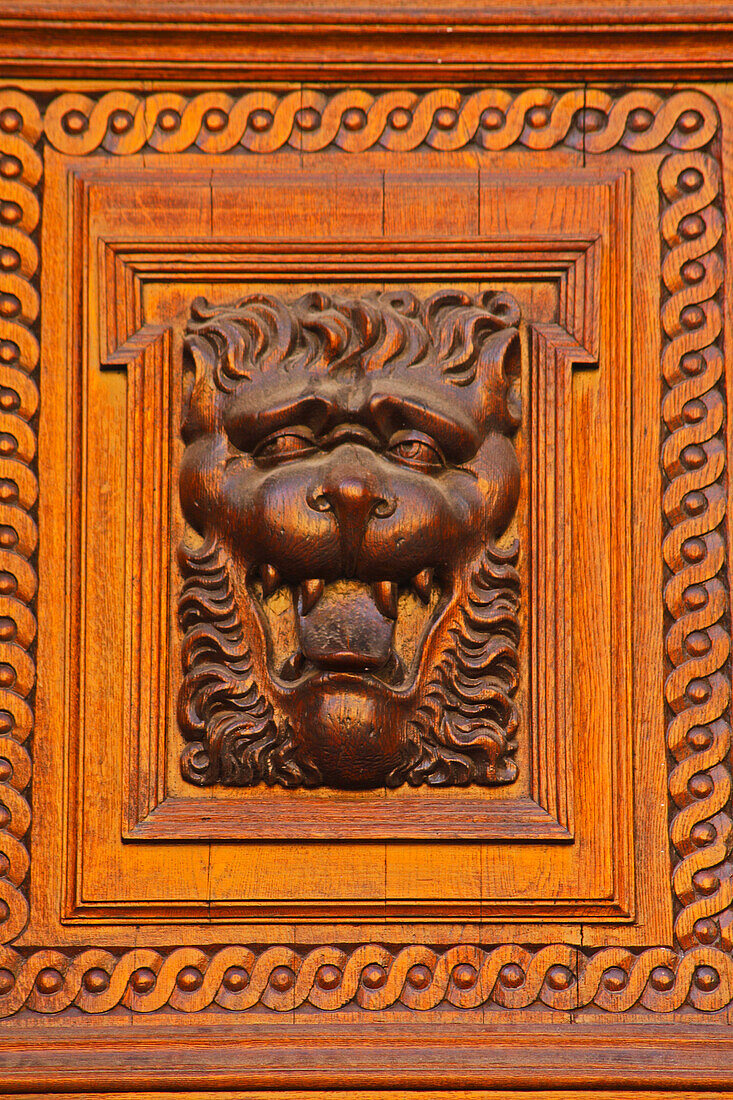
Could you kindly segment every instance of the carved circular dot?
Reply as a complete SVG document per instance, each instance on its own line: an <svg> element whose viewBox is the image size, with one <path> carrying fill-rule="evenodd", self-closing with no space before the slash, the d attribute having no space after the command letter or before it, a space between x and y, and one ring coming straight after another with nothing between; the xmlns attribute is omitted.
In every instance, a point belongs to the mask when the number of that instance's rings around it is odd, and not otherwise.
<svg viewBox="0 0 733 1100"><path fill-rule="evenodd" d="M14 528L6 525L0 527L0 547L11 549L17 545L18 539L18 535Z"/></svg>
<svg viewBox="0 0 733 1100"><path fill-rule="evenodd" d="M272 113L264 109L259 109L252 112L249 118L249 126L256 132L265 132L270 129L274 121Z"/></svg>
<svg viewBox="0 0 733 1100"><path fill-rule="evenodd" d="M628 128L632 131L638 133L646 131L653 122L653 116L652 112L645 108L636 108L629 114L628 121Z"/></svg>
<svg viewBox="0 0 733 1100"><path fill-rule="evenodd" d="M4 757L0 757L0 782L6 782L13 777L13 767L10 761Z"/></svg>
<svg viewBox="0 0 733 1100"><path fill-rule="evenodd" d="M8 711L4 710L0 710L0 734L6 734L12 732L14 725L14 719L12 714Z"/></svg>
<svg viewBox="0 0 733 1100"><path fill-rule="evenodd" d="M547 125L550 115L548 108L540 106L535 106L528 111L526 119L527 124L533 129L540 129Z"/></svg>
<svg viewBox="0 0 733 1100"><path fill-rule="evenodd" d="M16 578L13 574L6 572L0 572L0 594L5 595L13 595L17 590L17 582ZM0 711L0 716L4 713L8 713Z"/></svg>
<svg viewBox="0 0 733 1100"><path fill-rule="evenodd" d="M718 972L712 967L705 965L696 968L694 979L695 985L703 992L711 992L717 988L720 983L720 977Z"/></svg>
<svg viewBox="0 0 733 1100"><path fill-rule="evenodd" d="M710 637L708 633L704 631L693 631L687 638L685 645L687 650L690 655L698 657L703 655L709 651L712 645Z"/></svg>
<svg viewBox="0 0 733 1100"><path fill-rule="evenodd" d="M689 538L683 543L681 549L681 554L684 560L690 563L696 563L701 561L705 558L706 550L705 544L700 538Z"/></svg>
<svg viewBox="0 0 733 1100"><path fill-rule="evenodd" d="M709 918L702 918L695 922L693 929L694 934L699 943L707 945L714 943L718 936L719 931L715 921Z"/></svg>
<svg viewBox="0 0 733 1100"><path fill-rule="evenodd" d="M20 254L13 248L5 247L0 250L0 269L9 272L17 270L20 266Z"/></svg>
<svg viewBox="0 0 733 1100"><path fill-rule="evenodd" d="M0 114L0 128L3 132L8 133L18 132L22 126L22 117L16 109L12 108L5 108Z"/></svg>
<svg viewBox="0 0 733 1100"><path fill-rule="evenodd" d="M688 732L686 738L688 744L697 751L703 751L711 746L713 739L713 735L709 728L702 726L694 726ZM696 829L703 826L695 826Z"/></svg>
<svg viewBox="0 0 733 1100"><path fill-rule="evenodd" d="M291 969L285 966L276 966L270 976L270 984L275 991L282 993L287 992L294 986L295 976Z"/></svg>
<svg viewBox="0 0 733 1100"><path fill-rule="evenodd" d="M11 364L17 361L19 354L19 346L12 341L6 340L0 341L0 362L7 364Z"/></svg>
<svg viewBox="0 0 733 1100"><path fill-rule="evenodd" d="M685 403L682 412L683 418L688 423L698 423L706 418L707 412L705 404L700 399L693 399Z"/></svg>
<svg viewBox="0 0 733 1100"><path fill-rule="evenodd" d="M11 179L19 177L22 172L22 164L18 157L7 155L0 157L0 175L6 178Z"/></svg>
<svg viewBox="0 0 733 1100"><path fill-rule="evenodd" d="M683 462L688 469L697 469L703 466L707 460L705 452L702 447L694 444L683 449L681 453L681 458Z"/></svg>
<svg viewBox="0 0 733 1100"><path fill-rule="evenodd" d="M593 133L598 132L603 129L606 123L606 116L599 110L595 108L585 108L578 113L577 125L580 130L586 133Z"/></svg>
<svg viewBox="0 0 733 1100"><path fill-rule="evenodd" d="M0 641L10 641L15 638L17 630L16 624L12 618L3 615L0 619Z"/></svg>
<svg viewBox="0 0 733 1100"><path fill-rule="evenodd" d="M354 132L361 130L365 127L367 120L366 114L361 108L352 107L345 112L342 120L344 128L349 131Z"/></svg>
<svg viewBox="0 0 733 1100"><path fill-rule="evenodd" d="M686 694L689 700L695 704L700 705L708 701L712 693L712 689L710 683L705 679L699 678L691 681L687 688Z"/></svg>
<svg viewBox="0 0 733 1100"><path fill-rule="evenodd" d="M8 664L4 663L0 665L0 686L5 687L10 687L16 682L16 673L14 668Z"/></svg>
<svg viewBox="0 0 733 1100"><path fill-rule="evenodd" d="M308 132L315 130L319 125L321 116L313 107L305 107L296 112L295 117L295 124L302 130Z"/></svg>
<svg viewBox="0 0 733 1100"><path fill-rule="evenodd" d="M82 111L75 109L66 113L62 119L62 127L69 135L78 135L85 131L88 127L88 118Z"/></svg>
<svg viewBox="0 0 733 1100"><path fill-rule="evenodd" d="M713 790L714 785L710 776L704 773L700 773L691 777L688 783L688 791L694 798L699 799L709 797Z"/></svg>
<svg viewBox="0 0 733 1100"><path fill-rule="evenodd" d="M222 131L226 126L228 121L228 117L222 109L218 108L211 108L204 114L203 123L204 127L209 131L214 133Z"/></svg>
<svg viewBox="0 0 733 1100"><path fill-rule="evenodd" d="M408 984L413 988L418 990L422 990L426 988L431 984L432 976L430 969L426 966L422 964L418 964L411 967L406 976Z"/></svg>
<svg viewBox="0 0 733 1100"><path fill-rule="evenodd" d="M519 988L524 982L525 978L525 973L521 966L515 963L504 964L499 973L499 983L506 988L513 989Z"/></svg>
<svg viewBox="0 0 733 1100"><path fill-rule="evenodd" d="M0 995L5 995L11 991L15 984L15 977L12 972L4 968L0 969Z"/></svg>
<svg viewBox="0 0 733 1100"><path fill-rule="evenodd" d="M689 376L695 376L701 373L705 366L705 360L699 353L688 353L681 359L681 366L684 372Z"/></svg>
<svg viewBox="0 0 733 1100"><path fill-rule="evenodd" d="M705 323L705 311L698 305L688 305L682 311L680 315L680 324L690 332L699 328Z"/></svg>
<svg viewBox="0 0 733 1100"><path fill-rule="evenodd" d="M4 387L0 389L0 408L6 411L12 411L19 407L20 403L20 398L16 391L8 387Z"/></svg>
<svg viewBox="0 0 733 1100"><path fill-rule="evenodd" d="M0 433L0 454L7 456L15 453L17 449L17 439L9 433Z"/></svg>
<svg viewBox="0 0 733 1100"><path fill-rule="evenodd" d="M453 108L444 107L437 110L434 117L435 126L442 130L448 130L454 127L457 120L457 113Z"/></svg>
<svg viewBox="0 0 733 1100"><path fill-rule="evenodd" d="M377 964L369 964L363 971L361 977L362 984L369 989L379 989L386 983L387 977L386 970L381 966Z"/></svg>
<svg viewBox="0 0 733 1100"><path fill-rule="evenodd" d="M604 974L602 981L604 988L610 992L619 992L625 988L628 982L628 978L626 972L619 967L610 967Z"/></svg>
<svg viewBox="0 0 733 1100"><path fill-rule="evenodd" d="M158 127L165 132L172 132L176 130L180 127L181 117L179 113L172 109L165 109L159 114L157 122Z"/></svg>
<svg viewBox="0 0 733 1100"><path fill-rule="evenodd" d="M18 316L21 310L21 303L18 297L12 294L6 293L0 294L0 316L11 318Z"/></svg>
<svg viewBox="0 0 733 1100"><path fill-rule="evenodd" d="M130 984L135 993L144 994L152 990L156 983L156 974L152 969L145 967L141 967L134 971L130 977Z"/></svg>
<svg viewBox="0 0 733 1100"><path fill-rule="evenodd" d="M10 870L10 862L7 855L4 853L0 853L0 876L6 876ZM3 900L0 904L0 921L3 921L7 919L9 915L9 907Z"/></svg>
<svg viewBox="0 0 733 1100"><path fill-rule="evenodd" d="M122 110L116 110L110 115L109 126L113 133L120 135L126 133L132 127L133 119L129 112Z"/></svg>
<svg viewBox="0 0 733 1100"><path fill-rule="evenodd" d="M0 221L8 225L14 225L20 222L22 218L22 210L19 204L11 201L7 201L0 204Z"/></svg>
<svg viewBox="0 0 733 1100"><path fill-rule="evenodd" d="M481 126L484 130L493 131L500 129L505 124L505 116L503 112L496 108L488 108L481 114Z"/></svg>
<svg viewBox="0 0 733 1100"><path fill-rule="evenodd" d="M403 108L396 108L389 114L389 125L396 130L404 130L411 124L412 117L409 111Z"/></svg>
<svg viewBox="0 0 733 1100"><path fill-rule="evenodd" d="M331 990L337 988L341 982L342 974L341 970L336 966L329 964L325 964L318 969L315 977L315 981L319 988L326 990Z"/></svg>
<svg viewBox="0 0 733 1100"><path fill-rule="evenodd" d="M677 181L678 187L683 191L689 193L699 190L703 183L704 178L701 172L697 168L689 167L683 170L679 175Z"/></svg>
<svg viewBox="0 0 733 1100"><path fill-rule="evenodd" d="M687 239L696 239L704 233L705 229L705 221L699 214L690 214L682 219L679 226L679 231L681 235Z"/></svg>
<svg viewBox="0 0 733 1100"><path fill-rule="evenodd" d="M695 516L702 514L706 510L707 502L705 495L701 492L697 491L693 491L685 495L682 502L684 508L688 515Z"/></svg>
<svg viewBox="0 0 733 1100"><path fill-rule="evenodd" d="M711 896L715 894L720 886L720 879L711 869L707 868L696 873L693 877L693 881L696 888L702 896Z"/></svg>
<svg viewBox="0 0 733 1100"><path fill-rule="evenodd" d="M108 973L102 968L96 967L87 971L84 975L82 980L84 987L89 993L98 994L105 992L109 988L110 980Z"/></svg>
<svg viewBox="0 0 733 1100"><path fill-rule="evenodd" d="M684 280L689 284L697 284L704 278L706 270L704 264L697 260L689 260L681 267L681 273Z"/></svg>
<svg viewBox="0 0 733 1100"><path fill-rule="evenodd" d="M245 968L233 966L227 969L224 974L222 979L222 983L227 990L234 993L240 992L246 988L249 984L249 974Z"/></svg>
<svg viewBox="0 0 733 1100"><path fill-rule="evenodd" d="M568 989L572 983L573 977L570 971L565 967L561 965L554 965L548 970L546 980L548 985L553 989L559 991Z"/></svg>
<svg viewBox="0 0 733 1100"><path fill-rule="evenodd" d="M0 502L8 503L18 500L18 485L11 479L4 478L0 480Z"/></svg>
<svg viewBox="0 0 733 1100"><path fill-rule="evenodd" d="M463 963L456 966L452 972L452 979L454 984L458 989L465 990L471 989L475 984L478 975L476 969L472 965Z"/></svg>
<svg viewBox="0 0 733 1100"><path fill-rule="evenodd" d="M11 815L8 809L4 804L0 803L0 828L4 828L10 823L11 819Z"/></svg>
<svg viewBox="0 0 733 1100"><path fill-rule="evenodd" d="M177 976L176 981L178 988L185 992L193 992L199 989L203 982L203 976L200 970L193 966L184 966Z"/></svg>
<svg viewBox="0 0 733 1100"><path fill-rule="evenodd" d="M63 978L59 971L53 968L43 968L39 972L36 978L35 984L38 991L44 995L51 995L56 993L63 987Z"/></svg>
<svg viewBox="0 0 733 1100"><path fill-rule="evenodd" d="M663 966L658 966L653 969L650 975L650 983L655 990L659 992L666 992L673 988L675 981L675 974L669 967Z"/></svg>
<svg viewBox="0 0 733 1100"><path fill-rule="evenodd" d="M700 129L703 123L703 117L701 113L693 109L683 111L677 123L677 128L684 133L693 133Z"/></svg>

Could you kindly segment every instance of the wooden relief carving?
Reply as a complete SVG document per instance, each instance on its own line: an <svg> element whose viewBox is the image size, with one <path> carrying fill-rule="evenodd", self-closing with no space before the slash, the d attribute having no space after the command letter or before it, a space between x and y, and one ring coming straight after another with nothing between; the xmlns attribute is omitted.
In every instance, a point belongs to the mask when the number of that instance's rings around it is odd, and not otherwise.
<svg viewBox="0 0 733 1100"><path fill-rule="evenodd" d="M700 92L456 89L373 93L359 90L229 93L67 93L43 102L11 89L0 92L0 613L0 895L0 1012L142 1012L299 1008L431 1009L443 1003L506 1013L540 1003L559 1012L717 1013L733 1001L728 533L720 122L715 102ZM592 168L622 155L624 171L638 154L659 196L660 312L662 398L651 397L656 470L663 478L657 547L665 567L655 604L666 651L665 719L671 855L664 892L674 917L674 938L624 945L632 915L605 941L545 924L540 941L478 922L459 944L408 929L403 942L359 941L354 929L257 947L257 930L239 943L236 930L172 946L158 929L146 942L142 921L131 940L96 929L94 947L61 921L57 940L23 932L29 920L30 736L33 727L37 365L39 183L44 156L123 164L126 157L230 154L252 161L261 155L379 155L425 153L434 158L468 148L474 156L581 152ZM340 788L485 785L521 782L516 772L518 611L516 549L498 549L517 500L514 384L519 365L518 310L511 297L454 290L443 277L439 293L252 295L228 307L196 303L188 334L189 384L181 496L189 528L181 555L185 675L180 697L180 724L188 741L181 765L190 784ZM146 356L156 370L172 347L168 329L157 331ZM144 381L159 402L169 382L162 372ZM408 612L414 647L402 652L401 615ZM425 539L426 515L441 529L440 547ZM61 200L49 191L43 201L60 219ZM145 325L143 292L136 301L138 329ZM209 895L205 920L216 919ZM145 465L138 450L131 472Z"/></svg>
<svg viewBox="0 0 733 1100"><path fill-rule="evenodd" d="M185 675L178 718L190 742L181 761L184 777L200 784L366 787L506 783L514 779L518 621L517 545L502 550L497 542L512 517L518 494L518 464L509 436L520 421L516 389L520 371L519 308L510 295L442 290L421 301L410 292L386 292L355 300L313 291L292 303L257 294L223 308L195 302L187 345L194 375L184 428L187 447L180 478L184 513L200 540L180 549L186 582L180 600Z"/></svg>

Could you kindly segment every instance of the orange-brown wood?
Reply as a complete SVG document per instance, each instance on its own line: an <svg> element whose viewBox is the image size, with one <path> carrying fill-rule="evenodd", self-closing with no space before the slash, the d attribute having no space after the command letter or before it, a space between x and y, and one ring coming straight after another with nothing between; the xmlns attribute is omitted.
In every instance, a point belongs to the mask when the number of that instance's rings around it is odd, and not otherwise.
<svg viewBox="0 0 733 1100"><path fill-rule="evenodd" d="M733 948L728 477L730 133L733 97L722 79L730 68L731 16L721 5L496 5L395 5L387 12L270 2L258 11L172 1L152 8L20 2L0 28L0 461L0 1084L3 1095L254 1096L437 1096L732 1097ZM386 392L397 411L387 428L366 397ZM475 433L460 451L456 418ZM496 572L475 585L487 552Z"/></svg>

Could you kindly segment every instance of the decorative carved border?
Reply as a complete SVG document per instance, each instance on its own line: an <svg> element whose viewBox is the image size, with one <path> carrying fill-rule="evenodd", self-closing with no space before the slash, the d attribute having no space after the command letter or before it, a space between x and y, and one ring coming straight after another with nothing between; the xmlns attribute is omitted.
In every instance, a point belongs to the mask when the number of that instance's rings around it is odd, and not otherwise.
<svg viewBox="0 0 733 1100"><path fill-rule="evenodd" d="M678 948L656 947L637 954L620 947L588 952L558 943L533 952L512 944L489 950L462 944L440 954L417 944L393 953L381 946L319 947L303 955L283 945L255 953L240 945L209 954L193 947L164 954L145 948L116 955L96 948L74 956L45 948L26 956L6 946L0 952L0 1013L8 1015L23 1007L54 1013L72 1004L87 1012L106 1011L118 1004L143 1012L165 1006L197 1012L213 1003L234 1011L256 1004L287 1011L308 1001L317 1008L336 1009L352 1001L374 1011L396 1003L425 1010L444 1001L466 1008L490 1003L517 1009L538 1001L563 1011L592 1003L610 1011L625 1011L638 1004L654 1012L671 1012L688 1001L695 1010L716 1011L733 1001L731 907L730 729L727 718L730 690L726 541L725 400L721 343L723 266L719 249L723 228L719 164L711 147L720 125L714 102L692 89L665 96L639 89L616 97L590 88L555 94L545 89L413 92L400 89L377 95L352 89L332 94L309 90L288 93L252 92L236 98L215 90L189 99L169 91L144 97L117 90L96 100L73 92L52 100L42 121L34 100L12 89L0 92L0 584L1 798L0 889L3 943L16 939L28 918L23 883L28 871L29 805L23 796L30 779L30 758L23 746L32 729L34 571L35 435L38 295L33 283L39 265L34 235L41 214L36 193L43 166L36 148L42 134L61 153L131 155L147 145L159 152L179 152L195 146L205 152L270 152L285 146L311 153L333 144L346 151L462 148L469 144L495 151L517 144L543 151L561 143L594 155L620 146L632 152L669 151L660 166L663 354L665 584L669 776Z"/></svg>

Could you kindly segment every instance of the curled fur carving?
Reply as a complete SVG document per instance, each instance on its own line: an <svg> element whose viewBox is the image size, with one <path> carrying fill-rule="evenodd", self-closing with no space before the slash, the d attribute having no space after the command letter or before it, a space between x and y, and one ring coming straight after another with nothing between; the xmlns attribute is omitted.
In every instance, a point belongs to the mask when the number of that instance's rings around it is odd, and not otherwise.
<svg viewBox="0 0 733 1100"><path fill-rule="evenodd" d="M254 680L250 650L246 646L225 555L214 536L196 550L183 546L178 555L185 580L179 603L179 621L184 634L182 653L184 676L178 702L178 718L181 730L190 741L180 759L183 777L202 787L218 782L242 786L262 781L289 787L314 785L320 778L314 766L296 761L285 729L279 729L271 707Z"/></svg>
<svg viewBox="0 0 733 1100"><path fill-rule="evenodd" d="M511 758L517 747L513 738L518 726L518 711L514 698L518 683L519 601L520 581L516 566L520 549L516 542L506 551L489 544L472 578L466 604L461 610L459 623L450 629L450 639L427 685L424 702L418 711L410 739L413 754L388 780L389 785L426 783L432 786L509 783L517 777L517 766Z"/></svg>

